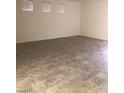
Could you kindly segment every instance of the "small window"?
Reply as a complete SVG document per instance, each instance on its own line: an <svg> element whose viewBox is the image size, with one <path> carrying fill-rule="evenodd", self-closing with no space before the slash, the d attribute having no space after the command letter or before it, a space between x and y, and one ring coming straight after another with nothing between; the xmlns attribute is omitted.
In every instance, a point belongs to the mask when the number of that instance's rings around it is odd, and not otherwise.
<svg viewBox="0 0 124 93"><path fill-rule="evenodd" d="M31 0L22 0L22 11L33 11L33 1Z"/></svg>

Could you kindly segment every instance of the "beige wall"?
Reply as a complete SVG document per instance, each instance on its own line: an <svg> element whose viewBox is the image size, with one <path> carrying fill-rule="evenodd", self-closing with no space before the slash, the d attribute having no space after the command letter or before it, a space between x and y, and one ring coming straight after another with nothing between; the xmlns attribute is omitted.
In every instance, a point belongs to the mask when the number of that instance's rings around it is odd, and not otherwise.
<svg viewBox="0 0 124 93"><path fill-rule="evenodd" d="M100 39L107 40L108 31L107 30L107 24L108 26L107 22L108 24L107 19L107 0L89 0L82 4L81 15L81 35L90 37Z"/></svg>
<svg viewBox="0 0 124 93"><path fill-rule="evenodd" d="M17 38L17 42L24 42L40 40L47 39L62 37L77 35L81 34L80 33L80 12L81 7L80 3L73 2L65 0L45 0L46 1L50 1L52 4L52 12L50 13L42 13L41 3L43 0L33 0L34 2L34 11L32 12L22 12L21 9L21 0L17 0L17 32L16 34ZM59 2L64 2L65 6L65 14L58 14L56 11L56 3L58 3Z"/></svg>
<svg viewBox="0 0 124 93"><path fill-rule="evenodd" d="M21 9L21 0L17 0L17 34L16 32L17 39L17 43L22 42L34 41L39 40L49 39L63 37L77 35L81 35L99 39L107 40L108 33L107 28L108 23L107 20L107 0L86 0L86 2L81 3L64 0L45 0L46 1L50 1L52 4L52 12L50 13L42 13L41 3L43 0L33 0L34 2L34 11L32 12L22 12ZM63 2L65 5L65 14L58 14L56 10L56 4L60 2Z"/></svg>

